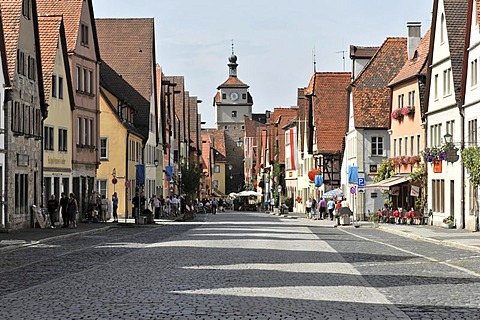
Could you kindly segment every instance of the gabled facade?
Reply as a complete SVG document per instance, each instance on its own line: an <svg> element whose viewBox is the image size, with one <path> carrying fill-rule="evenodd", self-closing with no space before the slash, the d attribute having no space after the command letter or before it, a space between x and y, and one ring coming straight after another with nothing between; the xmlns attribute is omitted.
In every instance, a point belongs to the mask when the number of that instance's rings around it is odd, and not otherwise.
<svg viewBox="0 0 480 320"><path fill-rule="evenodd" d="M5 38L5 48L8 66L8 79L5 83L10 84L6 89L4 103L5 112L3 121L5 133L5 176L1 180L5 179L5 188L2 193L8 195L3 218L3 226L8 229L19 229L33 225L31 218L31 205L40 205L42 190L41 180L42 160L42 122L47 113L43 88L43 83L40 54L40 50L36 1L2 0L0 4L2 9L2 21Z"/></svg>
<svg viewBox="0 0 480 320"><path fill-rule="evenodd" d="M347 131L348 95L347 89L351 80L351 73L347 72L316 72L312 77L309 85L307 89L307 94L312 94L312 112L314 129L313 136L313 146L314 164L315 168L319 168L322 173L323 181L323 186L316 188L314 194L305 195L305 198L314 196L318 198L326 191L341 188L341 173L342 161L345 143L345 135Z"/></svg>
<svg viewBox="0 0 480 320"><path fill-rule="evenodd" d="M44 203L47 203L51 195L55 195L57 200L61 198L61 193L64 192L68 195L72 189L72 116L75 105L73 98L73 89L70 72L66 43L65 30L62 17L58 16L39 17L39 31L45 94L48 105L48 118L44 120L43 161L44 191Z"/></svg>
<svg viewBox="0 0 480 320"><path fill-rule="evenodd" d="M208 172L211 178L211 189L207 188L211 192L207 192L207 196L224 196L226 189L226 182L230 177L227 163L225 145L225 134L224 130L210 129L202 130L202 136L208 136L206 145L210 145L211 147L204 158L204 164L209 163L210 169ZM203 151L202 156L203 158Z"/></svg>
<svg viewBox="0 0 480 320"><path fill-rule="evenodd" d="M391 93L388 85L403 66L407 58L407 43L406 38L387 38L371 59L350 86L350 104L348 116L348 129L346 139L344 174L342 178L342 183L345 187L344 192L357 220L365 219L363 214L383 207L383 197L377 190L366 190L351 194L350 189L357 186L359 180L351 181L352 171L358 172L358 177L363 178L366 185L372 184L378 168L383 160L390 157L390 139L388 131L390 127L390 115Z"/></svg>
<svg viewBox="0 0 480 320"><path fill-rule="evenodd" d="M446 0L435 0L433 9L432 32L430 47L429 69L427 78L428 84L426 122L428 133L427 148L441 147L445 144L445 140L451 140L457 148L461 146L461 142L463 138L463 124L464 118L462 106L464 100L463 85L464 65L466 61L465 41L466 36L468 1ZM441 225L443 218L450 216L454 217L457 228L464 228L466 221L465 208L463 204L465 199L465 178L460 159L453 162L440 160L435 167L431 163L427 165L428 180L428 206L433 212L433 224Z"/></svg>
<svg viewBox="0 0 480 320"><path fill-rule="evenodd" d="M416 170L421 170L422 151L424 150L426 135L423 122L425 111L425 94L427 63L430 40L430 30L421 38L421 23L408 23L407 26L409 35L408 40L408 50L409 58L399 73L390 84L392 91L392 100L390 142L390 155L395 168L396 174L405 176ZM393 208L403 208L407 210L413 208L420 214L424 214L423 201L425 193L424 186L418 181L412 183L407 179L401 184L391 187L380 187L380 190L389 191Z"/></svg>
<svg viewBox="0 0 480 320"><path fill-rule="evenodd" d="M72 116L72 143L73 147L72 160L72 174L73 178L72 189L78 201L81 218L85 218L89 196L96 190L96 172L99 162L99 73L100 57L92 1L88 0L37 0L39 16L63 16L69 57L70 72L72 77L75 107Z"/></svg>
<svg viewBox="0 0 480 320"><path fill-rule="evenodd" d="M101 110L100 119L102 124L100 132L100 159L101 163L98 170L99 193L109 198L116 191L119 200L118 213L120 217L132 217L130 205L135 193L136 178L136 166L142 163L142 149L144 138L141 132L133 124L136 108L129 102L132 94L131 87L117 74L105 64L102 64L101 70L100 106Z"/></svg>
<svg viewBox="0 0 480 320"><path fill-rule="evenodd" d="M162 182L157 180L157 167L160 163L160 150L158 134L158 123L155 50L154 20L150 18L141 18L137 19L96 19L99 43L103 61L126 81L135 94L130 96L129 103L137 109L133 121L134 125L139 129L144 137L142 155L142 161L145 179L144 183L137 178L135 188L149 196L157 192L157 186L161 186Z"/></svg>

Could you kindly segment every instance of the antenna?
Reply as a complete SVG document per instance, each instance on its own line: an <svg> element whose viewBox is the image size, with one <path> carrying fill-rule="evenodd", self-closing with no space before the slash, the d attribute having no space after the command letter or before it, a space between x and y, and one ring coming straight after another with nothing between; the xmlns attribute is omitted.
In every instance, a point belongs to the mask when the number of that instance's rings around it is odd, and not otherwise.
<svg viewBox="0 0 480 320"><path fill-rule="evenodd" d="M345 54L347 51L345 50L341 50L343 51L338 51L335 53L342 53L343 65L343 71L345 71Z"/></svg>
<svg viewBox="0 0 480 320"><path fill-rule="evenodd" d="M316 73L316 56L315 45L314 48L312 52L313 58L313 63L314 73Z"/></svg>

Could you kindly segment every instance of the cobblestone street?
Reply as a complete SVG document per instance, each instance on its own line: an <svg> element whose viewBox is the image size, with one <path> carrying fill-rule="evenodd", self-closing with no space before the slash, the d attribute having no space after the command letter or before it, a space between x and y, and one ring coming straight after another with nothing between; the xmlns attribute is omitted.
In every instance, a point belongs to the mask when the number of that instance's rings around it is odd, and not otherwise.
<svg viewBox="0 0 480 320"><path fill-rule="evenodd" d="M195 222L174 223L153 227L117 227L94 234L77 236L6 251L0 251L0 319L480 319L480 255L474 252L403 237L366 226L334 228L331 221L312 221L304 219L286 219L261 213L230 212L214 215L199 215Z"/></svg>

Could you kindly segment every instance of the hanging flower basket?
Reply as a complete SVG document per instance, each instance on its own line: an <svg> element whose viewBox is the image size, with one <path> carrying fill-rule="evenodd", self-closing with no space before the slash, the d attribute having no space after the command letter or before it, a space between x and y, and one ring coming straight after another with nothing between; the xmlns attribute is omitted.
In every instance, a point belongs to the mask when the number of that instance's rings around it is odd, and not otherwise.
<svg viewBox="0 0 480 320"><path fill-rule="evenodd" d="M402 120L404 115L402 113L402 108L398 108L394 110L393 110L391 114L391 118L395 120L401 121Z"/></svg>
<svg viewBox="0 0 480 320"><path fill-rule="evenodd" d="M320 169L318 168L314 169L313 169L308 172L308 176L309 180L313 182L314 180L315 182L315 176L317 175L321 175L322 173Z"/></svg>

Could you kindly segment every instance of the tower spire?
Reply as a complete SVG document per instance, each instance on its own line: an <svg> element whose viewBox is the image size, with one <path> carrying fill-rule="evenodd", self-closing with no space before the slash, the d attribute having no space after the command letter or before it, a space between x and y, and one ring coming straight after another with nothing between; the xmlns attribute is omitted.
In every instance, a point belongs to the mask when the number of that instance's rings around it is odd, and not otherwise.
<svg viewBox="0 0 480 320"><path fill-rule="evenodd" d="M237 68L238 64L236 63L237 59L237 57L234 53L234 43L232 38L232 54L229 58L229 65L228 63L229 71L229 77L237 77Z"/></svg>

